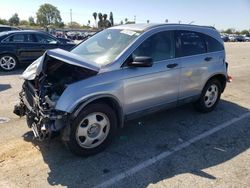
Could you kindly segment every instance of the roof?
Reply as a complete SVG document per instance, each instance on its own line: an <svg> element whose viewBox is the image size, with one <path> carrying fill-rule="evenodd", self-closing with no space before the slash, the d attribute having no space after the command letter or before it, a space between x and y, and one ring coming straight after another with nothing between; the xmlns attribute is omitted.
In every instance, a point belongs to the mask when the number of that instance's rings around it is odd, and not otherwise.
<svg viewBox="0 0 250 188"><path fill-rule="evenodd" d="M126 29L138 31L145 31L153 28L165 26L170 26L183 27L183 26L187 27L198 28L202 28L215 29L214 27L210 26L203 26L187 24L172 24L166 23L160 24L154 23L151 23L147 24L129 24L121 25L113 27L111 28L120 29Z"/></svg>
<svg viewBox="0 0 250 188"><path fill-rule="evenodd" d="M4 31L5 34L21 33L44 33L44 31L34 30L12 30L10 31Z"/></svg>

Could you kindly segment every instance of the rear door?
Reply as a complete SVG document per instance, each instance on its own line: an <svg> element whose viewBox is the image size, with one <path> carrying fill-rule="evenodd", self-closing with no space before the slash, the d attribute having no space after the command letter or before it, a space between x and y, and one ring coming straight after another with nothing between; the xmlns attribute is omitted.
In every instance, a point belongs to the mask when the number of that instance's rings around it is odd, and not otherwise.
<svg viewBox="0 0 250 188"><path fill-rule="evenodd" d="M211 58L207 57L207 50L206 46L205 41L201 34L194 31L190 31L180 30L176 32L176 38L178 46L177 56L180 58L181 62L180 88L179 99L180 100L198 95L200 94L201 90L202 80L207 77L207 70L211 60Z"/></svg>
<svg viewBox="0 0 250 188"><path fill-rule="evenodd" d="M19 33L11 35L8 39L7 37L6 41L8 44L13 46L16 50L16 55L21 62L31 62L40 56L40 50L36 43L34 36L33 37L32 33Z"/></svg>

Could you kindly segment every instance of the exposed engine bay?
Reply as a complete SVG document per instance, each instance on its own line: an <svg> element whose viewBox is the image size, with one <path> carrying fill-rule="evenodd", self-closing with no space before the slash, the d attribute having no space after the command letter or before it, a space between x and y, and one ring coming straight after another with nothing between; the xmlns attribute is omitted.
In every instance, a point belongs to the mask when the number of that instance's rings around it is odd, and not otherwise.
<svg viewBox="0 0 250 188"><path fill-rule="evenodd" d="M20 94L20 104L15 106L14 113L19 116L26 116L28 126L33 129L34 137L40 140L53 137L55 135L64 127L69 124L69 115L65 112L59 111L55 109L56 104L58 100L68 85L87 78L96 74L97 72L74 64L65 62L59 58L56 58L54 54L53 58L46 53L42 59L42 69L38 75L36 75L34 79L29 80L25 79Z"/></svg>

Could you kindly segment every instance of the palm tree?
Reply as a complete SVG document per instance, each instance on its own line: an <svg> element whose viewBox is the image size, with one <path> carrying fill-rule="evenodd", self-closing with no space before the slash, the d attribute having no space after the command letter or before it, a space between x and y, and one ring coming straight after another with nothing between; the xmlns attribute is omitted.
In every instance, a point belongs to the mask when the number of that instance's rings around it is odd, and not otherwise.
<svg viewBox="0 0 250 188"><path fill-rule="evenodd" d="M106 20L107 20L107 14L103 14L103 19Z"/></svg>
<svg viewBox="0 0 250 188"><path fill-rule="evenodd" d="M95 22L95 27L97 24L96 23L97 13L95 12L94 11L93 15Z"/></svg>
<svg viewBox="0 0 250 188"><path fill-rule="evenodd" d="M147 23L151 22L149 21L151 20L147 20Z"/></svg>
<svg viewBox="0 0 250 188"><path fill-rule="evenodd" d="M88 21L88 26L90 26L90 22L91 23L89 19Z"/></svg>
<svg viewBox="0 0 250 188"><path fill-rule="evenodd" d="M125 23L129 22L128 21L128 18L125 18Z"/></svg>
<svg viewBox="0 0 250 188"><path fill-rule="evenodd" d="M168 19L166 19L165 22L168 23Z"/></svg>

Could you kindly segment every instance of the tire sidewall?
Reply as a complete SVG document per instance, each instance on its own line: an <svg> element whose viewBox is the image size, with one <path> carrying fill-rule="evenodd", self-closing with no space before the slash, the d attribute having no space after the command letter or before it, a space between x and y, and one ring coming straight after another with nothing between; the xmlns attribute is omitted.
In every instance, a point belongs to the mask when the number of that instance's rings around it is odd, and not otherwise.
<svg viewBox="0 0 250 188"><path fill-rule="evenodd" d="M220 100L221 94L221 87L222 89L220 82L218 80L214 79L209 81L208 81L204 88L203 89L202 93L200 98L195 105L196 105L196 108L200 111L205 113L213 111L215 109L217 105ZM216 101L211 107L207 107L205 104L205 95L208 89L211 85L213 85L214 84L217 86L218 90L218 95Z"/></svg>
<svg viewBox="0 0 250 188"><path fill-rule="evenodd" d="M115 136L117 131L117 118L115 114L114 110L107 105L105 104L98 103L96 104L92 104L84 108L73 121L71 124L70 131L70 138L67 144L70 150L74 153L81 156L87 156L96 154L102 151L110 144L112 140ZM99 112L103 113L109 118L110 124L110 129L108 135L104 141L99 145L94 148L84 148L79 145L76 139L76 132L80 123L88 114L92 113L95 112Z"/></svg>

